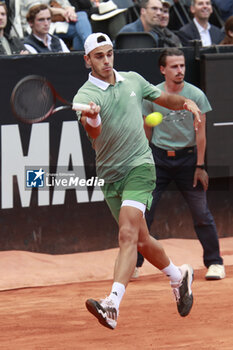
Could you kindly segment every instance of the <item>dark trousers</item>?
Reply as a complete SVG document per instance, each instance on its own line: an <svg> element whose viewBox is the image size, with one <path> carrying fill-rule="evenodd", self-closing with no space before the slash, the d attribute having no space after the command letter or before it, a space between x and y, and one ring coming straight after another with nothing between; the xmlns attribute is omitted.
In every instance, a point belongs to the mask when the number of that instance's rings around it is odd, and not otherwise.
<svg viewBox="0 0 233 350"><path fill-rule="evenodd" d="M203 256L204 264L207 268L212 264L223 264L223 260L220 256L218 235L215 223L212 215L208 207L206 194L200 182L198 184L195 189L193 186L193 180L197 155L195 146L176 151L175 156L169 156L166 151L152 145L152 151L156 167L156 187L153 193L153 200L151 208L149 212L146 212L146 220L149 231L153 222L155 210L162 194L170 182L174 181L179 190L188 204L192 217L195 231L203 249ZM137 268L138 267L142 266L144 258L139 252L138 254Z"/></svg>

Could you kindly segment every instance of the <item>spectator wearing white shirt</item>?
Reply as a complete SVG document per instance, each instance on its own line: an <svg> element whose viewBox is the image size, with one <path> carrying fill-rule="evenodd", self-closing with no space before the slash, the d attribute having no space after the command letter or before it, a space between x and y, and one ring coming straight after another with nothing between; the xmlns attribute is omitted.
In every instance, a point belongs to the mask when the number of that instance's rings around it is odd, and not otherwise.
<svg viewBox="0 0 233 350"><path fill-rule="evenodd" d="M224 34L221 29L209 23L209 18L213 11L212 7L211 0L192 0L191 3L190 10L193 15L193 21L181 27L177 33L181 41L183 46L188 46L192 45L192 40L200 40L203 46L209 46L219 44L223 38Z"/></svg>
<svg viewBox="0 0 233 350"><path fill-rule="evenodd" d="M45 4L49 6L53 16L53 20L51 24L49 33L56 35L62 39L65 40L71 41L72 50L76 51L80 51L84 50L84 43L86 39L92 32L92 28L86 12L82 11L75 12L75 8L72 6L68 0L56 0L57 5L53 3L56 1L46 0L21 0L20 8L20 12L22 28L24 33L30 33L30 27L27 25L26 16L31 7L40 4Z"/></svg>
<svg viewBox="0 0 233 350"><path fill-rule="evenodd" d="M210 30L211 26L209 22L208 22L206 27L204 27L200 24L199 23L195 17L194 17L193 21L195 24L197 28L200 35L201 43L202 41L202 46L211 46L212 42L210 35Z"/></svg>
<svg viewBox="0 0 233 350"><path fill-rule="evenodd" d="M29 52L34 54L35 53L58 52L69 52L69 50L63 41L63 40L54 35L49 34L49 31L51 22L51 18L52 14L50 8L45 4L36 5L31 7L26 17L29 24L31 28L32 32L29 36L26 37L24 41L24 45Z"/></svg>

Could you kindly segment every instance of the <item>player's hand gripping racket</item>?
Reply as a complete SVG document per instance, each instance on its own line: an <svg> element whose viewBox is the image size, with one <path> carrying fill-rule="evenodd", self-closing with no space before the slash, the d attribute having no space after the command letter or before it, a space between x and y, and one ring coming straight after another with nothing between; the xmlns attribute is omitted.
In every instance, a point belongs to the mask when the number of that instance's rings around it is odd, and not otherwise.
<svg viewBox="0 0 233 350"><path fill-rule="evenodd" d="M53 114L59 111L67 109L72 109L76 111L90 111L90 106L85 104L73 103L67 101L60 96L56 91L50 82L45 78L40 76L34 75L29 75L19 81L14 88L11 95L11 104L12 110L15 116L20 120L26 123L30 124L39 122L44 120ZM56 100L58 100L64 104L63 106L55 107Z"/></svg>

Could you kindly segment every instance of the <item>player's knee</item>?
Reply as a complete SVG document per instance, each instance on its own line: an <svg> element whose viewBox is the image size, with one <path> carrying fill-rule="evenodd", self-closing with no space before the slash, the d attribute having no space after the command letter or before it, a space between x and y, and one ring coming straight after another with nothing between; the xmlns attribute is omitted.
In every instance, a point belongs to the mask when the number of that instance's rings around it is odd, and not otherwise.
<svg viewBox="0 0 233 350"><path fill-rule="evenodd" d="M122 245L126 245L137 244L138 238L138 234L134 228L128 225L125 225L121 227L119 231L119 244Z"/></svg>

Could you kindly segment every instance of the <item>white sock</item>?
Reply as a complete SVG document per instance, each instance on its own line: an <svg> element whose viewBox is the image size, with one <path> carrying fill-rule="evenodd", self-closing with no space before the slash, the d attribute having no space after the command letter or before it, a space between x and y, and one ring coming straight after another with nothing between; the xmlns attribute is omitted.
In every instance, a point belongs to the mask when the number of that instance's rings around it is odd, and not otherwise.
<svg viewBox="0 0 233 350"><path fill-rule="evenodd" d="M170 264L168 266L161 270L166 276L170 278L171 282L180 282L182 275L180 269L172 263L171 259L170 261Z"/></svg>
<svg viewBox="0 0 233 350"><path fill-rule="evenodd" d="M125 292L125 287L122 283L116 282L114 282L112 286L112 289L110 295L111 299L115 302L117 307L119 308L119 306Z"/></svg>

